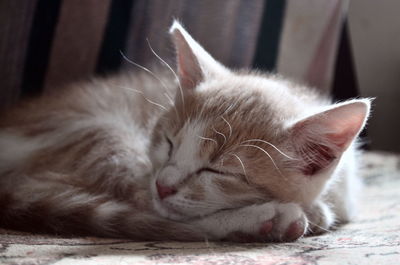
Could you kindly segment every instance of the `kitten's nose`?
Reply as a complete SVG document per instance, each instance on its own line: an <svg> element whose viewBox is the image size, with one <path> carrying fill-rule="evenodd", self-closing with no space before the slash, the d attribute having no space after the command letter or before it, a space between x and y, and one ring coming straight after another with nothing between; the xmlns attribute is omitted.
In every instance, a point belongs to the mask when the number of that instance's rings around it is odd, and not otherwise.
<svg viewBox="0 0 400 265"><path fill-rule="evenodd" d="M163 199L176 193L178 191L175 188L161 185L158 181L156 181L156 185L157 189L160 199Z"/></svg>

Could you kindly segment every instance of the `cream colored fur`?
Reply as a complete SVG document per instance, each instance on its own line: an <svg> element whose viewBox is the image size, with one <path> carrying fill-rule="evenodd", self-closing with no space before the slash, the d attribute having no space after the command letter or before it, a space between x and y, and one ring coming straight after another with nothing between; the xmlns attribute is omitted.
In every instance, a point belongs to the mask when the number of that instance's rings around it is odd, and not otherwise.
<svg viewBox="0 0 400 265"><path fill-rule="evenodd" d="M354 142L367 120L370 104L369 99L356 99L333 105L329 99L308 88L290 82L282 78L249 71L233 72L211 57L183 28L178 22L174 22L170 31L177 49L177 74L162 70L150 74L146 71L126 73L115 77L95 79L88 83L76 84L58 92L15 107L4 114L0 120L0 225L21 229L95 234L153 240L178 240L225 239L243 241L284 241L293 240L308 233L319 233L328 230L334 225L348 221L354 213L360 183L357 177L358 164Z"/></svg>

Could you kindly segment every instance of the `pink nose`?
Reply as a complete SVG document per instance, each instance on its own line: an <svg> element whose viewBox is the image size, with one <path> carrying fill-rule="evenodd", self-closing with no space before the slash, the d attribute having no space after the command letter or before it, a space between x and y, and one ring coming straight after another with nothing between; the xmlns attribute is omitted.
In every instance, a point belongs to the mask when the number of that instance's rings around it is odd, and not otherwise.
<svg viewBox="0 0 400 265"><path fill-rule="evenodd" d="M158 181L156 181L156 185L157 189L160 199L163 199L176 193L178 191L175 188L161 185Z"/></svg>

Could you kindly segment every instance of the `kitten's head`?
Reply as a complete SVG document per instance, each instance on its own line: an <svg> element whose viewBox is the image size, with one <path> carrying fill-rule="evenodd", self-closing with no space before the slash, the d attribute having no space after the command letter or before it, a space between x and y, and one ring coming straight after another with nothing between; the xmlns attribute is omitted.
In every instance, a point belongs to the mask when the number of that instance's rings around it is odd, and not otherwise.
<svg viewBox="0 0 400 265"><path fill-rule="evenodd" d="M182 27L179 23L174 22L170 31L177 49L178 75L181 87L176 94L175 105L161 117L154 130L151 155L155 171L152 183L152 194L156 210L165 217L176 219L183 219L201 216L225 209L234 208L269 200L294 201L304 205L311 203L321 192L335 169L344 151L348 149L365 124L369 111L369 100L354 100L330 106L315 94L285 81L250 72L232 72L211 57Z"/></svg>

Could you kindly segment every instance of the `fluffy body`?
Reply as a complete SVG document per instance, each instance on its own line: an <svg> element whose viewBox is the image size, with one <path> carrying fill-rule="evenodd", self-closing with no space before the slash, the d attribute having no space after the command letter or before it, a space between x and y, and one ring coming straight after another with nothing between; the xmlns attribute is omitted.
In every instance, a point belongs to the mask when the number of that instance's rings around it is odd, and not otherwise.
<svg viewBox="0 0 400 265"><path fill-rule="evenodd" d="M89 82L77 84L19 105L3 113L0 121L0 225L18 229L64 233L82 233L150 240L209 240L268 241L293 240L308 233L320 233L329 229L335 224L347 222L354 213L359 182L357 178L357 160L354 140L365 124L369 110L369 100L355 100L334 105L328 99L307 88L277 77L249 71L233 72L216 62L176 21L171 30L178 52L178 84L172 72L156 71L155 76L145 71L125 73L114 77L94 79Z"/></svg>

